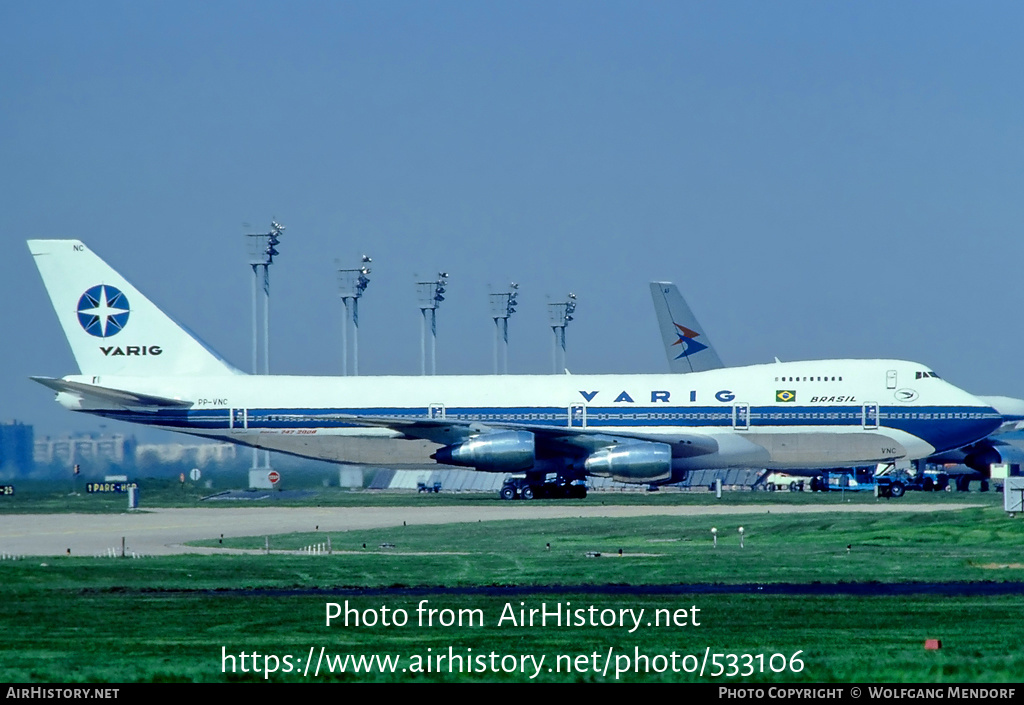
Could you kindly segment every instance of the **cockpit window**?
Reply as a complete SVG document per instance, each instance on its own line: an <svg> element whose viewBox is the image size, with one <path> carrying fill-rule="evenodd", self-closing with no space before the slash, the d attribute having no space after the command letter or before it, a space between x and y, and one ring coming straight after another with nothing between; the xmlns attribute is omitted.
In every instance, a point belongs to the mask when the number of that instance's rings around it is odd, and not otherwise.
<svg viewBox="0 0 1024 705"><path fill-rule="evenodd" d="M940 378L936 373L929 371L917 371L915 378L917 379L930 378L934 378L938 379Z"/></svg>

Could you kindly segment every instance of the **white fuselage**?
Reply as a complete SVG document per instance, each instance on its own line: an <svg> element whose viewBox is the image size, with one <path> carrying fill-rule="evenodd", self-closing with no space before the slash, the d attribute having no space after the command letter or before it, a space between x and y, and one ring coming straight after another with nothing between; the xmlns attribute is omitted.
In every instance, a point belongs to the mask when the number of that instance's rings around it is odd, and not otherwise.
<svg viewBox="0 0 1024 705"><path fill-rule="evenodd" d="M978 440L997 428L1002 417L984 402L927 372L922 364L892 360L826 360L767 364L678 375L591 375L363 377L309 377L226 375L209 377L71 377L67 380L191 402L188 410L136 411L67 394L58 395L67 407L139 423L338 462L363 462L346 454L353 438L404 439L401 430L355 423L348 417L445 418L486 428L509 426L564 428L673 444L673 465L680 468L751 467L785 468L836 467L901 459L916 459ZM688 455L682 443L695 437L713 440L717 451Z"/></svg>

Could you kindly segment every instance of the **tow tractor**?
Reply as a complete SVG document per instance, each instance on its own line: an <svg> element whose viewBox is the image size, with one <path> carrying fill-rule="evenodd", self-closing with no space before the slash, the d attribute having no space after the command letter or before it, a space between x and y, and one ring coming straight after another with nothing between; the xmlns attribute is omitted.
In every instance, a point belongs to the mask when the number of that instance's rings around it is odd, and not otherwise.
<svg viewBox="0 0 1024 705"><path fill-rule="evenodd" d="M874 466L848 469L827 470L822 472L821 476L813 478L810 483L812 491L874 491L878 496L895 497L902 497L907 487L906 477L901 474L897 475L879 475Z"/></svg>
<svg viewBox="0 0 1024 705"><path fill-rule="evenodd" d="M585 482L581 481L569 480L561 475L554 482L548 481L545 476L533 477L528 475L524 477L511 477L506 480L501 489L499 494L502 500L545 498L577 498L581 499L587 497L587 488Z"/></svg>
<svg viewBox="0 0 1024 705"><path fill-rule="evenodd" d="M945 490L949 485L949 476L942 472L919 471L912 474L910 468L892 463L883 463L876 466L849 468L822 471L821 475L812 479L810 483L810 491L874 491L880 497L902 497L907 490L928 491Z"/></svg>

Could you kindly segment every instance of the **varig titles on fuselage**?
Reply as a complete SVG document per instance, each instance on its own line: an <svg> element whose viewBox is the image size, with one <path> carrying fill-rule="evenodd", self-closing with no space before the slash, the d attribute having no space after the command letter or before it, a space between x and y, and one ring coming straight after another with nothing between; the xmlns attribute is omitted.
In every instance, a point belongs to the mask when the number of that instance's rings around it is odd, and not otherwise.
<svg viewBox="0 0 1024 705"><path fill-rule="evenodd" d="M857 398L853 395L833 395L831 396L812 396L807 403L815 404L857 403ZM648 399L647 394L631 393L624 389L613 399L611 403L623 404L637 403L638 399L645 403ZM665 390L650 390L649 395L649 403L671 403L673 393ZM731 390L725 389L716 392L712 395L717 402L728 403L736 400L737 394ZM774 400L791 403L797 401L796 391L786 390L776 390ZM599 403L603 401L597 397L602 394L601 390L579 390L580 394L587 403ZM697 390L689 390L687 399L690 403L699 402Z"/></svg>

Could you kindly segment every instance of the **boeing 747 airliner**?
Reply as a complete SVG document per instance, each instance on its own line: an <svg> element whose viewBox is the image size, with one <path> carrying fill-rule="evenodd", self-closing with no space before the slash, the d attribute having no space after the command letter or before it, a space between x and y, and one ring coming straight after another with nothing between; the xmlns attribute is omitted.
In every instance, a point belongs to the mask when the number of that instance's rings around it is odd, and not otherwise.
<svg viewBox="0 0 1024 705"><path fill-rule="evenodd" d="M740 467L791 468L850 466L924 457L983 439L1003 422L993 407L935 376L926 365L906 361L844 359L779 363L662 375L610 375L305 377L244 375L172 320L79 240L32 240L28 244L81 372L61 378L32 378L57 392L57 401L71 410L313 458L351 462L348 450L354 436L371 436L399 443L428 442L436 462L491 472L525 474L527 481L502 488L504 498L541 494L584 495L587 475L652 485L682 481L691 469Z"/></svg>

